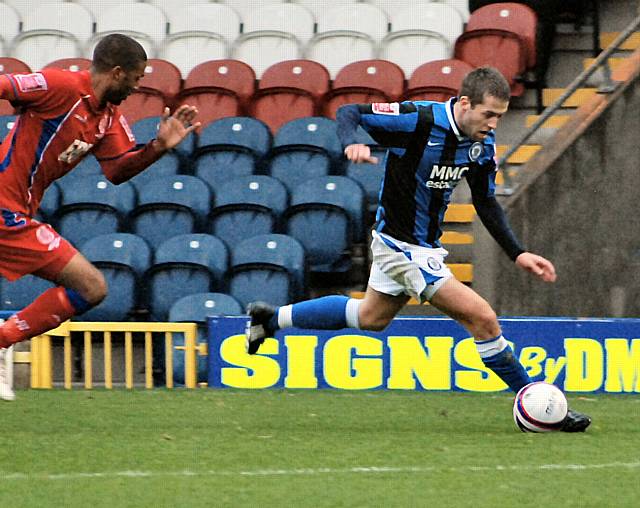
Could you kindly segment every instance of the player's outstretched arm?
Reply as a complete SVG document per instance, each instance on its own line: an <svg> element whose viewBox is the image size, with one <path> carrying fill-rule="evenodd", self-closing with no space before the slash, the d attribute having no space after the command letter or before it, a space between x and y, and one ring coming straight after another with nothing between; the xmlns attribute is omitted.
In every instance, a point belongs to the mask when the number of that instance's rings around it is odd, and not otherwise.
<svg viewBox="0 0 640 508"><path fill-rule="evenodd" d="M555 282L556 278L557 278L554 266L550 261L543 257L529 252L523 252L515 260L516 265L525 270L537 276L545 282Z"/></svg>
<svg viewBox="0 0 640 508"><path fill-rule="evenodd" d="M165 151L175 147L190 133L201 125L200 122L192 123L198 112L196 107L186 105L182 105L171 115L169 108L165 108L159 125L157 137L155 143L155 148L159 151Z"/></svg>
<svg viewBox="0 0 640 508"><path fill-rule="evenodd" d="M350 161L357 163L365 163L378 164L378 158L371 155L370 146L363 144L351 144L346 147L344 151L346 158Z"/></svg>

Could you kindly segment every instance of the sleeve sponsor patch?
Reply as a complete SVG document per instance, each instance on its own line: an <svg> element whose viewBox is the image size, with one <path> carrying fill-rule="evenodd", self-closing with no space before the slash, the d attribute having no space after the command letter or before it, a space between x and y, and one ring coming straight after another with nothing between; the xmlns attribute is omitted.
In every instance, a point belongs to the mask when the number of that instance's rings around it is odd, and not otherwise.
<svg viewBox="0 0 640 508"><path fill-rule="evenodd" d="M399 107L399 103L372 103L371 108L372 106L372 112L375 114L391 115L398 116L400 108Z"/></svg>
<svg viewBox="0 0 640 508"><path fill-rule="evenodd" d="M123 115L120 115L120 116L119 120L121 125L128 137L131 142L135 142L135 137L129 126L127 121Z"/></svg>
<svg viewBox="0 0 640 508"><path fill-rule="evenodd" d="M24 93L28 92L32 92L44 90L48 89L47 83L45 77L40 73L33 73L31 74L18 74L12 75L16 82L19 90Z"/></svg>

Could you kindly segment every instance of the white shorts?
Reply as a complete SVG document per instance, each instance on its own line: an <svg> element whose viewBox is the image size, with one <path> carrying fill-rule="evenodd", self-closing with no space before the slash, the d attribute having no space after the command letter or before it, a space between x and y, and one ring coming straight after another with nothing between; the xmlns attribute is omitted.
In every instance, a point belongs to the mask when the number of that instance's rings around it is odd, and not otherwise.
<svg viewBox="0 0 640 508"><path fill-rule="evenodd" d="M449 253L443 248L427 248L399 241L389 236L373 231L371 247L373 258L368 285L373 289L382 293L394 296L401 294L406 294L414 298L421 303L430 300L445 281L453 275L443 260Z"/></svg>

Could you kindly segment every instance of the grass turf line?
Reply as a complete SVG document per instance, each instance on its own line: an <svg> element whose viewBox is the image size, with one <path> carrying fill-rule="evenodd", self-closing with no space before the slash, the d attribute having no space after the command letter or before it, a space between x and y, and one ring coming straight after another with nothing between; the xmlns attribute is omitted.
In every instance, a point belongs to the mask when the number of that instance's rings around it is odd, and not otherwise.
<svg viewBox="0 0 640 508"><path fill-rule="evenodd" d="M585 435L518 433L511 418L510 394L428 393L375 391L361 392L267 390L263 391L205 390L189 391L19 391L17 402L0 406L4 432L0 439L0 506L24 507L217 506L463 506L537 506L548 502L565 506L636 506L638 467L628 465L640 463L640 399L635 396L569 396L571 406L591 414L595 422Z"/></svg>

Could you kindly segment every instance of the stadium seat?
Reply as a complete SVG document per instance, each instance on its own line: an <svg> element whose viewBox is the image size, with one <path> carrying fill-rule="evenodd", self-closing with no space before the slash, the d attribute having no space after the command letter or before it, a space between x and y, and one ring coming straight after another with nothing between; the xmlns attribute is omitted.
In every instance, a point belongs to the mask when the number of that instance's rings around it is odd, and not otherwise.
<svg viewBox="0 0 640 508"><path fill-rule="evenodd" d="M148 59L145 74L141 80L137 89L123 101L119 108L129 122L133 123L143 118L162 115L165 106L173 106L174 99L181 89L181 77L180 70L173 64L163 59Z"/></svg>
<svg viewBox="0 0 640 508"><path fill-rule="evenodd" d="M261 161L270 149L272 140L271 135L266 125L260 121L249 117L230 117L215 121L203 129L199 138L199 145L194 165L194 174L206 182L215 190L221 184L239 176L253 174Z"/></svg>
<svg viewBox="0 0 640 508"><path fill-rule="evenodd" d="M469 5L469 0L437 0L444 3L456 9L460 15L464 23L468 22L470 16Z"/></svg>
<svg viewBox="0 0 640 508"><path fill-rule="evenodd" d="M337 74L333 83L332 90L326 95L324 103L324 115L331 118L335 118L336 111L343 104L357 103L392 102L400 98L404 89L405 76L401 68L394 63L383 60L363 60L346 65Z"/></svg>
<svg viewBox="0 0 640 508"><path fill-rule="evenodd" d="M235 60L222 59L208 61L198 65L189 73L184 82L183 89L177 99L177 104L187 103L198 108L198 119L204 126L220 118L243 115L246 110L249 100L255 89L256 76L252 68L243 62Z"/></svg>
<svg viewBox="0 0 640 508"><path fill-rule="evenodd" d="M3 56L4 57L0 57L0 73L4 74L17 73L30 73L32 72L29 66L24 62L16 58Z"/></svg>
<svg viewBox="0 0 640 508"><path fill-rule="evenodd" d="M152 254L148 245L141 237L126 233L116 233L98 236L90 239L81 246L82 253L88 260L98 267L105 277L109 290L106 298L98 305L81 316L83 321L124 321L132 311L139 307L142 295L142 277L151 264Z"/></svg>
<svg viewBox="0 0 640 508"><path fill-rule="evenodd" d="M388 20L385 13L375 6L364 3L353 3L349 5L338 6L327 9L318 18L317 33L307 45L305 52L305 57L323 64L328 70L332 78L336 77L340 69L353 62L377 58L377 45L388 31Z"/></svg>
<svg viewBox="0 0 640 508"><path fill-rule="evenodd" d="M457 94L463 80L467 73L474 68L464 61L453 59L447 59L445 60L437 60L423 64L416 69L409 79L406 91L404 95L404 100L421 100L444 101Z"/></svg>
<svg viewBox="0 0 640 508"><path fill-rule="evenodd" d="M87 175L81 178L74 178L68 186L61 183L62 197L57 215L56 230L78 248L90 238L98 235L117 232L124 224L124 220L135 204L135 190L131 184L126 182L117 186L112 184L103 175Z"/></svg>
<svg viewBox="0 0 640 508"><path fill-rule="evenodd" d="M19 34L21 19L20 15L12 6L5 3L0 3L0 42L4 47L4 51L0 54L5 55L8 53L8 47L12 40Z"/></svg>
<svg viewBox="0 0 640 508"><path fill-rule="evenodd" d="M281 3L264 5L251 10L243 18L243 34L234 41L231 50L232 58L246 62L253 68L259 79L265 70L273 64L281 61L301 58L304 44L313 36L314 28L314 19L312 14L303 6L291 3Z"/></svg>
<svg viewBox="0 0 640 508"><path fill-rule="evenodd" d="M321 15L329 9L339 6L351 5L355 4L355 0L292 0L292 3L300 4L309 10L312 14L317 21Z"/></svg>
<svg viewBox="0 0 640 508"><path fill-rule="evenodd" d="M148 58L155 58L157 54L157 49L164 39L167 31L167 20L163 12L156 6L141 2L130 2L113 6L102 11L96 18L96 33L90 40L88 44L88 55L92 54L95 46L102 37L111 33L120 33L130 36L139 42L146 51Z"/></svg>
<svg viewBox="0 0 640 508"><path fill-rule="evenodd" d="M102 169L98 161L92 154L88 154L69 172L67 174L57 181L63 188L67 181L75 178L88 176L95 177L103 177Z"/></svg>
<svg viewBox="0 0 640 508"><path fill-rule="evenodd" d="M234 247L231 252L229 291L244 307L250 302L258 300L266 301L274 305L283 305L305 298L305 278L306 270L305 251L301 244L293 238L285 235L277 234L265 234L246 239Z"/></svg>
<svg viewBox="0 0 640 508"><path fill-rule="evenodd" d="M136 140L137 145L143 145L156 138L158 127L161 117L157 116L153 116L140 119L130 126ZM195 136L191 134L170 151L180 156L181 164L188 165L188 159L193 153L195 141Z"/></svg>
<svg viewBox="0 0 640 508"><path fill-rule="evenodd" d="M537 17L534 11L526 5L508 2L488 5L475 10L470 17L465 31L458 39L455 45L455 57L468 63L474 67L489 65L497 68L509 81L512 96L521 96L524 92L525 86L523 82L524 74L527 70L533 70L536 61L535 44L535 37L537 26Z"/></svg>
<svg viewBox="0 0 640 508"><path fill-rule="evenodd" d="M257 89L252 99L250 111L251 115L263 121L268 125L272 132L276 132L282 125L294 119L316 115L320 113L319 103L321 99L330 87L328 70L322 65L310 60L299 59L279 62L266 69L261 78Z"/></svg>
<svg viewBox="0 0 640 508"><path fill-rule="evenodd" d="M202 345L208 343L208 334L207 317L218 315L240 315L244 314L243 308L237 300L229 294L207 292L188 295L179 299L170 307L168 320L172 322L183 322L196 323L198 331L197 344ZM184 384L184 334L175 332L173 341L174 351L173 355L174 377L174 382L179 385ZM208 364L206 355L198 354L198 362L197 369L199 382L207 381Z"/></svg>
<svg viewBox="0 0 640 508"><path fill-rule="evenodd" d="M159 321L165 321L168 317L171 306L182 297L192 294L223 290L224 286L224 276L228 268L228 250L222 241L212 235L200 234L186 234L173 237L160 244L155 253L155 261L145 275L148 285L148 305L152 318Z"/></svg>
<svg viewBox="0 0 640 508"><path fill-rule="evenodd" d="M19 279L11 282L5 279L0 282L0 301L2 310L21 310L30 304L41 294L46 290L54 286L54 284L48 281L32 275L25 275Z"/></svg>
<svg viewBox="0 0 640 508"><path fill-rule="evenodd" d="M303 245L311 272L343 273L351 269L351 260L350 251L354 243L364 240L363 210L364 206L364 193L359 184L349 178L338 176L329 176L309 180L296 187L291 196L291 204L285 213L286 221L286 233L294 237Z"/></svg>
<svg viewBox="0 0 640 508"><path fill-rule="evenodd" d="M93 17L87 9L78 4L68 2L60 3L45 3L24 14L22 21L22 32L13 40L13 56L28 63L33 70L41 70L47 63L61 58L82 57L85 44L93 32Z"/></svg>
<svg viewBox="0 0 640 508"><path fill-rule="evenodd" d="M80 71L89 70L91 64L91 60L86 58L61 58L48 63L44 67L44 69L54 68L59 69L68 70L74 72Z"/></svg>
<svg viewBox="0 0 640 508"><path fill-rule="evenodd" d="M391 20L392 32L385 37L381 45L380 58L396 62L403 70L406 76L410 76L417 67L423 63L434 60L450 58L452 54L452 48L458 36L463 32L463 22L461 16L453 7L440 3L420 3L413 7L400 9L391 13Z"/></svg>
<svg viewBox="0 0 640 508"><path fill-rule="evenodd" d="M365 221L366 225L370 224L375 216L378 202L378 198L385 171L385 162L387 154L386 150L380 149L372 148L371 155L378 158L378 163L374 164L368 163L359 163L349 162L344 175L357 182L362 188L365 194L366 208L368 215Z"/></svg>
<svg viewBox="0 0 640 508"><path fill-rule="evenodd" d="M151 181L161 177L172 177L178 175L181 164L180 157L174 152L169 152L148 167L146 169L129 180L134 186L139 194L143 187L147 186Z"/></svg>
<svg viewBox="0 0 640 508"><path fill-rule="evenodd" d="M236 245L245 239L261 234L273 233L277 230L281 216L288 204L288 196L286 188L276 179L265 175L250 175L252 176L239 177L222 184L217 190L215 206L211 209L211 219L209 223L209 231L230 246Z"/></svg>
<svg viewBox="0 0 640 508"><path fill-rule="evenodd" d="M18 116L11 114L6 115L0 116L0 142L4 141L4 140L14 126ZM0 101L1 103L6 101Z"/></svg>
<svg viewBox="0 0 640 508"><path fill-rule="evenodd" d="M132 232L141 236L154 248L158 246L164 241L174 236L182 234L195 233L202 230L210 208L211 194L207 185L197 177L183 175L168 177L160 177L153 179L139 189L138 204L130 215L130 227Z"/></svg>
<svg viewBox="0 0 640 508"><path fill-rule="evenodd" d="M169 33L162 45L160 54L166 59L174 62L178 65L185 76L197 65L208 60L228 58L231 44L240 33L240 19L238 15L230 6L219 3L208 3L202 2L195 5L167 4L164 10L167 14L169 25Z"/></svg>
<svg viewBox="0 0 640 508"><path fill-rule="evenodd" d="M36 219L50 224L54 221L55 215L59 207L61 199L61 192L58 183L54 181L46 190L40 203L40 204Z"/></svg>
<svg viewBox="0 0 640 508"><path fill-rule="evenodd" d="M331 174L334 165L338 164L342 154L342 147L337 135L337 130L335 121L322 117L308 117L291 121L281 127L275 136L272 150L270 154L269 174L277 178L291 191L301 182L313 177Z"/></svg>

